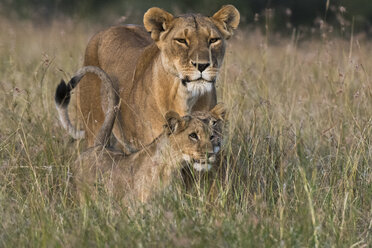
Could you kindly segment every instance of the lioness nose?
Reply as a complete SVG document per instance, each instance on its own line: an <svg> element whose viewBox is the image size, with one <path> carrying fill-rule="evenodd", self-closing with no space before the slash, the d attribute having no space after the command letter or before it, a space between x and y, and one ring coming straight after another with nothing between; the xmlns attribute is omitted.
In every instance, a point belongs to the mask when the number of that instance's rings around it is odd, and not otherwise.
<svg viewBox="0 0 372 248"><path fill-rule="evenodd" d="M202 72L211 64L209 63L196 63L192 62L193 66L197 68L200 72Z"/></svg>

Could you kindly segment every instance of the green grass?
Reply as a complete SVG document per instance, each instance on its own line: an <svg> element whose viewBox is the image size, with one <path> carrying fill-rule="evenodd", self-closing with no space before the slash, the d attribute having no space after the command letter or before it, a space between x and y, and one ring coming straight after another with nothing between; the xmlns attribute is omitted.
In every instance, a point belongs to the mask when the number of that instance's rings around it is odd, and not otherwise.
<svg viewBox="0 0 372 248"><path fill-rule="evenodd" d="M81 66L87 41L100 27L66 21L53 23L40 27L27 22L12 22L1 19L0 26L0 211L0 247L91 246L148 247L370 247L372 243L372 75L371 42L355 37L352 43L335 38L324 40L311 39L297 43L297 37L292 39L278 38L274 44L266 44L266 37L254 32L239 32L229 44L224 67L218 83L219 100L225 103L230 111L224 147L226 160L225 174L211 184L197 184L189 192L178 182L147 205L139 208L134 214L129 214L125 208L104 194L84 205L77 202L72 193L70 167L83 149L80 143L72 140L58 123L53 98L55 87L61 78L67 79Z"/></svg>

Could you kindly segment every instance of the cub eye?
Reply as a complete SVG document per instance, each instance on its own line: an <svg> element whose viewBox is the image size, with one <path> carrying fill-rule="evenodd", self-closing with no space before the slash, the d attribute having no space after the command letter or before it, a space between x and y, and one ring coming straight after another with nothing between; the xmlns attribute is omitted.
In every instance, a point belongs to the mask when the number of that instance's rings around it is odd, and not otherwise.
<svg viewBox="0 0 372 248"><path fill-rule="evenodd" d="M211 44L215 43L221 39L219 38L212 38L209 40L209 44Z"/></svg>
<svg viewBox="0 0 372 248"><path fill-rule="evenodd" d="M218 123L220 121L216 120L212 120L214 119L210 120L209 126L210 125L213 127L215 127Z"/></svg>
<svg viewBox="0 0 372 248"><path fill-rule="evenodd" d="M189 138L193 140L198 140L198 137L196 133L195 132L190 134L189 133Z"/></svg>
<svg viewBox="0 0 372 248"><path fill-rule="evenodd" d="M178 42L178 43L187 45L187 43L186 39L177 38L174 40Z"/></svg>

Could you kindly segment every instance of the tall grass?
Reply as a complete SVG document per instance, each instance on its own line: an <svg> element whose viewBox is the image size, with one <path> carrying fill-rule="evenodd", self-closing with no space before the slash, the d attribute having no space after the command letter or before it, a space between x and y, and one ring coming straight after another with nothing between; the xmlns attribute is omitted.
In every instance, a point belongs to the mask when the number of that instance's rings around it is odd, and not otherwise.
<svg viewBox="0 0 372 248"><path fill-rule="evenodd" d="M0 115L0 246L61 246L190 247L370 247L372 243L372 94L371 74L372 62L370 55L372 43L354 38L353 42L332 38L325 40L314 39L298 43L296 34L290 39L277 39L274 44L268 44L266 37L254 32L239 32L229 44L224 67L218 83L219 100L225 103L229 110L229 122L225 132L224 151L226 155L223 171L207 183L197 181L191 190L186 190L180 182L175 182L171 188L155 197L151 202L132 213L105 194L85 204L80 204L72 194L70 167L83 149L79 142L73 141L59 125L53 101L54 90L61 77L67 79L81 66L85 47L90 36L101 28L66 20L39 27L27 22L15 23L3 19L0 23L0 96L1 102Z"/></svg>

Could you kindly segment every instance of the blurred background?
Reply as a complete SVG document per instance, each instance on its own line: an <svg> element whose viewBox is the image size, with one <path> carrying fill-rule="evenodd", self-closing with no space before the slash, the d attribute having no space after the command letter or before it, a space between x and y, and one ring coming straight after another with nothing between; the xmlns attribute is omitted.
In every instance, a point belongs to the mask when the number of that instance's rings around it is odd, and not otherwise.
<svg viewBox="0 0 372 248"><path fill-rule="evenodd" d="M70 18L108 25L120 23L136 23L141 24L143 13L150 7L157 6L175 14L191 12L199 12L205 15L213 15L223 4L234 4L242 14L241 27L258 27L264 30L268 28L275 32L291 34L294 30L309 33L319 32L345 35L353 30L354 33L364 33L368 37L372 37L372 0L229 0L185 0L181 1L165 0L154 1L146 0L112 0L106 1L96 0L0 0L0 13L3 17L20 20L24 19L34 21L38 23L47 22L53 19Z"/></svg>

